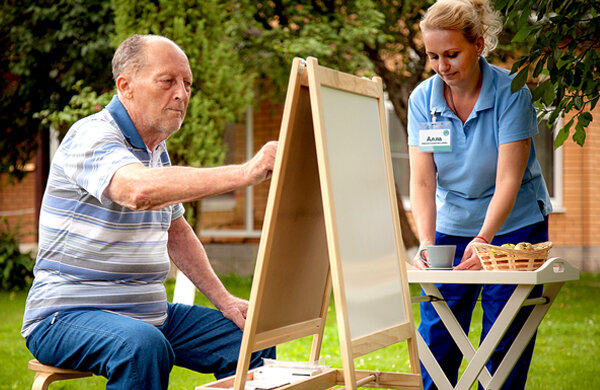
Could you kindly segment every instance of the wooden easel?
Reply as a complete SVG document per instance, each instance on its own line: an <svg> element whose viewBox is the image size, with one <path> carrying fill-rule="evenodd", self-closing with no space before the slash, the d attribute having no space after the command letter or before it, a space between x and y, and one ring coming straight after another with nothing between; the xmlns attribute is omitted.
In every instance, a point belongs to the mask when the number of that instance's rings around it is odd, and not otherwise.
<svg viewBox="0 0 600 390"><path fill-rule="evenodd" d="M241 390L254 373L248 371L251 352L308 336L314 336L309 359L312 364L319 360L328 304L332 288L334 293L343 369L332 369L279 389L324 389L339 385L355 390L358 386L383 388L422 389L418 355L396 201L386 123L381 78L361 78L320 66L315 58L297 59L293 61L284 110L278 150L270 190L251 294L249 311L243 336L236 376L196 388L201 389L231 388ZM410 359L411 373L356 371L353 360L357 357L406 340Z"/></svg>

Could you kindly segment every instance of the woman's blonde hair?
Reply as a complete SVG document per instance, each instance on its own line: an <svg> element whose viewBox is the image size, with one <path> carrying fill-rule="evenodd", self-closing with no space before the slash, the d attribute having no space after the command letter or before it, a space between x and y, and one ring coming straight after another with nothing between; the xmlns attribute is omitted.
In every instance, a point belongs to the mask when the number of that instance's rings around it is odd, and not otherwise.
<svg viewBox="0 0 600 390"><path fill-rule="evenodd" d="M491 6L488 0L439 0L427 10L420 23L420 27L422 32L434 30L454 30L461 31L467 41L474 43L478 37L483 37L484 41L484 48L482 53L483 57L497 46L499 33L502 31L502 20L499 12L494 10Z"/></svg>

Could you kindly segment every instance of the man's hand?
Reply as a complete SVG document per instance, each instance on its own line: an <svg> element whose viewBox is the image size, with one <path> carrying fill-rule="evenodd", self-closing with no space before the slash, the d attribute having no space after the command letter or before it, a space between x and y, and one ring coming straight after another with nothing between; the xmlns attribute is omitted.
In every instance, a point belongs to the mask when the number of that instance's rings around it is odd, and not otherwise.
<svg viewBox="0 0 600 390"><path fill-rule="evenodd" d="M243 331L244 329L249 304L247 300L241 299L231 295L230 296L223 306L218 308L226 318L227 318L233 322Z"/></svg>
<svg viewBox="0 0 600 390"><path fill-rule="evenodd" d="M248 181L249 185L257 184L267 179L271 176L273 170L276 154L278 143L277 141L270 141L263 146L252 159L243 164L243 172Z"/></svg>

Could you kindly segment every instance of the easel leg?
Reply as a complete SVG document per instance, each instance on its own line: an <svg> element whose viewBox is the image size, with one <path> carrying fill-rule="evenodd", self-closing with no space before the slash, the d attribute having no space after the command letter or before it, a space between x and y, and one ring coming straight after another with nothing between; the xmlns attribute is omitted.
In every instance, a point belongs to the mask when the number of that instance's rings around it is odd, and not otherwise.
<svg viewBox="0 0 600 390"><path fill-rule="evenodd" d="M319 361L326 322L327 314L332 287L331 276L331 271L329 268L327 279L327 283L325 287L325 293L323 298L323 302L321 310L321 325L319 333L313 336L309 363L317 365Z"/></svg>

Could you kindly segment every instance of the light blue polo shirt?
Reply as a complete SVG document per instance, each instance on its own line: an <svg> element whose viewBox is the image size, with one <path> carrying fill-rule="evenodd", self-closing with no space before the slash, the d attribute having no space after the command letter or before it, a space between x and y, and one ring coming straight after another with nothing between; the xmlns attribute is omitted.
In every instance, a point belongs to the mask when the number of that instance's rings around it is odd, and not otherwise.
<svg viewBox="0 0 600 390"><path fill-rule="evenodd" d="M419 138L419 122L432 122L431 111L435 108L437 121L451 121L452 152L433 152L437 175L436 204L437 210L436 231L446 234L469 237L475 236L482 226L488 206L495 190L495 185L499 145L532 137L538 132L536 114L532 104L530 90L525 86L513 95L510 87L512 78L507 70L488 64L484 58L479 58L483 77L481 91L473 110L464 125L448 106L443 95L444 82L437 74L419 84L412 93L409 99L408 123L409 145L418 146ZM528 162L514 207L497 234L504 234L541 221L552 211L548 193L532 143Z"/></svg>

